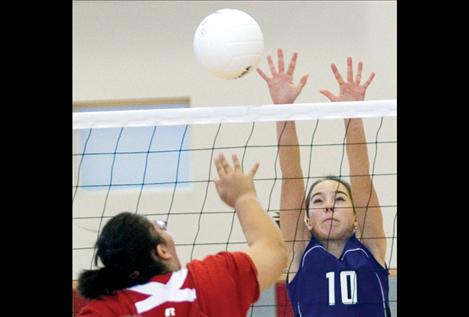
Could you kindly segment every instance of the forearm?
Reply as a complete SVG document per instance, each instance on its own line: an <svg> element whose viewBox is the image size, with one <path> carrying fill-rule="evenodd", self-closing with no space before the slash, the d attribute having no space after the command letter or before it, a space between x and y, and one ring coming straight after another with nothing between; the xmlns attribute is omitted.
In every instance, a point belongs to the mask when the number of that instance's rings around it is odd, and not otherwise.
<svg viewBox="0 0 469 317"><path fill-rule="evenodd" d="M383 228L383 219L378 197L374 188L372 177L370 176L368 151L363 123L362 119L346 119L345 122L347 129L347 151L350 167L352 194L353 199L358 218L358 224L361 231L362 237L370 237L375 238L384 235ZM369 243L374 243L374 240Z"/></svg>
<svg viewBox="0 0 469 317"><path fill-rule="evenodd" d="M285 243L278 227L268 215L257 200L254 195L244 195L235 204L236 211L249 246L245 252L250 256L257 268L257 277L259 285L261 291L268 288L277 281L282 271L287 266L287 255Z"/></svg>
<svg viewBox="0 0 469 317"><path fill-rule="evenodd" d="M286 242L302 240L303 232L306 228L303 221L305 215L304 206L304 183L303 179L294 179L296 180L282 181L280 203L280 228Z"/></svg>
<svg viewBox="0 0 469 317"><path fill-rule="evenodd" d="M280 121L276 123L277 129L277 136L279 156L280 166L282 173L282 178L302 178L303 174L301 168L299 143L296 129L296 125L294 121Z"/></svg>
<svg viewBox="0 0 469 317"><path fill-rule="evenodd" d="M350 169L351 175L369 175L369 165L368 150L364 128L362 119L358 118L352 119L346 119L344 120L346 131L346 145L347 155L349 159Z"/></svg>
<svg viewBox="0 0 469 317"><path fill-rule="evenodd" d="M280 202L280 211L281 215L282 231L287 241L294 239L292 230L295 230L297 226L297 220L302 206L304 195L304 185L303 172L301 167L300 154L295 121L284 121L282 122L277 122L277 131L279 155L280 164L282 175L281 193Z"/></svg>
<svg viewBox="0 0 469 317"><path fill-rule="evenodd" d="M267 213L254 195L248 194L239 198L236 203L235 208L242 228L249 246L258 243L264 243L276 245L283 247L283 238L279 228L278 227Z"/></svg>
<svg viewBox="0 0 469 317"><path fill-rule="evenodd" d="M360 220L364 217L360 211L370 203L370 197L375 196L371 181L369 170L369 164L368 151L363 123L362 119L344 119L345 125L347 130L346 147L350 170L350 179L352 190L352 194L356 209Z"/></svg>
<svg viewBox="0 0 469 317"><path fill-rule="evenodd" d="M280 164L282 175L280 206L280 228L285 241L290 259L295 254L302 253L304 247L303 236L304 238L306 228L303 222L304 216L304 196L305 198L303 172L301 166L300 153L295 121L284 121L282 122L277 122L277 132L279 151Z"/></svg>

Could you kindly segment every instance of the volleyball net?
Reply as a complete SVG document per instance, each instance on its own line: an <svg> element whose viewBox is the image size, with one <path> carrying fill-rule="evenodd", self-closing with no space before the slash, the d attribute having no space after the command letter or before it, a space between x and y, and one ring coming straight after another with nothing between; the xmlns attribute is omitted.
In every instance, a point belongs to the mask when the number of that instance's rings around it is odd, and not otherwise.
<svg viewBox="0 0 469 317"><path fill-rule="evenodd" d="M184 263L224 250L232 251L245 249L247 244L234 210L223 203L216 192L214 181L217 176L213 161L216 154L223 153L228 157L233 153L237 154L244 169L249 170L257 160L261 163L254 180L259 200L274 220L278 221L281 180L275 121L296 120L305 184L310 184L327 175L338 176L348 181L350 176L345 147L346 131L343 118L362 118L368 144L370 171L381 205L387 242L386 262L389 268L396 269L397 242L396 155L397 136L396 129L396 100L373 101L251 106L77 112L73 114L73 181L72 188L73 210L73 265L72 279L76 280L81 270L94 268L95 242L105 223L113 216L123 211L129 211L168 222L168 230L174 239L180 261Z"/></svg>

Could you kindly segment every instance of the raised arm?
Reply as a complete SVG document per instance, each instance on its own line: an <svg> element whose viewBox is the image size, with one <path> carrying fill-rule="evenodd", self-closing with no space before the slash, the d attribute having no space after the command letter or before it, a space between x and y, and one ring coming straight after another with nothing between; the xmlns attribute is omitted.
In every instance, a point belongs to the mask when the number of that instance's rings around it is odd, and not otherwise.
<svg viewBox="0 0 469 317"><path fill-rule="evenodd" d="M378 261L384 266L386 249L386 242L383 224L383 218L378 198L374 188L369 169L370 169L365 133L362 119L357 119L345 119L346 135L346 147L348 159L350 167L350 176L353 200L358 219L358 231L357 236L370 250ZM329 91L324 89L319 91L332 101L360 101L364 100L366 91L376 74L372 72L364 84L360 84L362 75L363 63L359 61L356 77L353 77L353 72L352 57L347 57L347 82L343 79L335 64L331 64L332 71L339 85L339 95L336 95Z"/></svg>
<svg viewBox="0 0 469 317"><path fill-rule="evenodd" d="M250 256L256 266L258 272L257 277L261 291L270 287L273 283L277 281L282 271L286 265L286 248L280 231L278 227L268 215L257 199L255 188L253 182L253 178L258 168L258 163L253 167L250 173L244 174L241 168L239 160L236 155L233 155L233 168L221 153L215 160L215 164L219 178L215 182L218 193L221 199L231 207L235 208L238 217L245 236L249 246L245 252Z"/></svg>
<svg viewBox="0 0 469 317"><path fill-rule="evenodd" d="M288 264L291 264L289 271L293 274L297 271L299 261L306 246L309 238L309 233L304 223L304 209L305 187L300 158L300 150L298 146L298 140L295 123L294 121L282 121L276 123L280 164L282 175L280 206L280 228L286 242L289 258ZM293 53L287 72L285 72L284 61L284 54L282 49L278 49L278 69L273 64L272 57L268 55L267 59L272 77L268 77L261 69L257 68L257 72L267 83L272 100L274 104L292 104L295 100L307 82L308 75L302 76L297 86L293 82L293 74L295 69L298 53Z"/></svg>

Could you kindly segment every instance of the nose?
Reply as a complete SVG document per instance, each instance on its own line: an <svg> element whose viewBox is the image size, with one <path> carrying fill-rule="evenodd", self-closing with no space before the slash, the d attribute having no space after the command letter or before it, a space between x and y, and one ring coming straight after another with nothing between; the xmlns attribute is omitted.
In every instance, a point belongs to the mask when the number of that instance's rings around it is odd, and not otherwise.
<svg viewBox="0 0 469 317"><path fill-rule="evenodd" d="M335 206L335 198L333 197L326 197L324 203L324 209L325 213L332 212L334 212Z"/></svg>

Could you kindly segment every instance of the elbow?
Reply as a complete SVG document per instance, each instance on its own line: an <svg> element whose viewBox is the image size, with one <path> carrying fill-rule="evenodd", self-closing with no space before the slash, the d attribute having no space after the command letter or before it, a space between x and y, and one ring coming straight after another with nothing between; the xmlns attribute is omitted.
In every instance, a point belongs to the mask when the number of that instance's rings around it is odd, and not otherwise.
<svg viewBox="0 0 469 317"><path fill-rule="evenodd" d="M281 239L277 239L273 240L265 241L261 248L262 248L264 254L268 254L269 258L269 264L272 275L273 273L280 275L288 263L288 250L285 242Z"/></svg>
<svg viewBox="0 0 469 317"><path fill-rule="evenodd" d="M269 271L271 275L272 282L277 281L278 279L284 271L288 264L288 254L286 244L282 241L278 241L274 242L271 242L267 249L265 249L265 255L268 249L269 258L268 263Z"/></svg>
<svg viewBox="0 0 469 317"><path fill-rule="evenodd" d="M288 267L288 253L286 245L283 241L279 244L278 251L278 263L275 268L276 270L276 280L280 280L282 273L284 273L286 268Z"/></svg>
<svg viewBox="0 0 469 317"><path fill-rule="evenodd" d="M277 241L275 248L276 250L276 259L278 259L279 275L284 269L288 263L288 250L286 244L282 238L281 240Z"/></svg>
<svg viewBox="0 0 469 317"><path fill-rule="evenodd" d="M282 270L287 267L288 263L288 250L285 242L283 240L282 243Z"/></svg>

